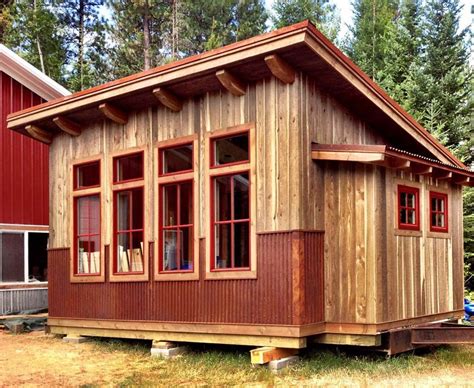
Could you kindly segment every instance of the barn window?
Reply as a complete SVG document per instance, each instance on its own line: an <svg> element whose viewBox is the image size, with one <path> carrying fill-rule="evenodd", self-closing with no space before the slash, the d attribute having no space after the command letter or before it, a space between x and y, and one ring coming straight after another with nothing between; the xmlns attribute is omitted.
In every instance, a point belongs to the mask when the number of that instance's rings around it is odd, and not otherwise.
<svg viewBox="0 0 474 388"><path fill-rule="evenodd" d="M430 230L434 232L448 232L448 211L447 194L430 191L430 199L429 197L430 205Z"/></svg>
<svg viewBox="0 0 474 388"><path fill-rule="evenodd" d="M179 173L189 172L193 170L193 148L192 143L177 146L160 149L160 159L159 163L160 175L172 174Z"/></svg>
<svg viewBox="0 0 474 388"><path fill-rule="evenodd" d="M248 131L243 133L239 133L228 136L213 138L212 140L211 153L212 151L211 162L213 167L218 166L237 164L249 162L249 135Z"/></svg>
<svg viewBox="0 0 474 388"><path fill-rule="evenodd" d="M143 179L143 152L139 152L132 154L118 157L114 158L114 183L121 183L133 180L138 180Z"/></svg>
<svg viewBox="0 0 474 388"><path fill-rule="evenodd" d="M113 157L114 174L113 199L114 220L113 249L114 258L113 262L113 275L133 275L145 273L145 265L144 210L145 199L144 188L144 153L142 151Z"/></svg>
<svg viewBox="0 0 474 388"><path fill-rule="evenodd" d="M74 201L75 203L75 251L76 255L75 266L76 264L75 273L78 275L98 275L101 271L101 257L100 253L101 239L100 226L101 222L100 211L100 194L76 197Z"/></svg>
<svg viewBox="0 0 474 388"><path fill-rule="evenodd" d="M79 161L73 165L73 181L72 204L73 211L72 232L72 256L71 281L92 281L103 280L104 272L101 251L102 242L101 238L101 159L89 159L84 161Z"/></svg>
<svg viewBox="0 0 474 388"><path fill-rule="evenodd" d="M399 185L398 188L398 223L399 229L420 230L419 213L419 189L414 187Z"/></svg>
<svg viewBox="0 0 474 388"><path fill-rule="evenodd" d="M213 244L212 249L212 270L250 269L250 198L249 194L250 182L249 171L239 173L214 177L212 186L214 209L212 219L213 226L211 231Z"/></svg>
<svg viewBox="0 0 474 388"><path fill-rule="evenodd" d="M80 164L74 166L74 190L83 189L87 189L101 186L100 185L100 161L93 161Z"/></svg>

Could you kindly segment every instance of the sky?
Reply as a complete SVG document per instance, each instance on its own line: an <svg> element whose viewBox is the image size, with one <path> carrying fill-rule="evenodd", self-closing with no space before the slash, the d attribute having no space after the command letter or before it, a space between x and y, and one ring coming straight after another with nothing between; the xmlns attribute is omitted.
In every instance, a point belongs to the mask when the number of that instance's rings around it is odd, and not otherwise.
<svg viewBox="0 0 474 388"><path fill-rule="evenodd" d="M341 19L341 26L340 37L342 37L346 34L348 29L348 25L352 24L352 9L350 0L333 0L339 10ZM460 28L463 29L471 24L473 20L473 17L470 12L471 10L471 6L474 5L474 0L462 0L461 3L464 7L463 6L460 22ZM268 9L272 9L271 7L274 1L275 0L265 0L266 5Z"/></svg>

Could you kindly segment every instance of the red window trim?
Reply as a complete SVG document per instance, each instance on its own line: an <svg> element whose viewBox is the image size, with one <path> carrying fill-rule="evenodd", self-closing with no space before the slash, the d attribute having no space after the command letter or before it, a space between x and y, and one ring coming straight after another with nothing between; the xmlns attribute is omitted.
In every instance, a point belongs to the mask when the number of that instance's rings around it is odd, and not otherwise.
<svg viewBox="0 0 474 388"><path fill-rule="evenodd" d="M194 146L194 141L186 141L182 143L177 143L172 145L160 147L158 149L158 177L164 177L177 175L189 173L194 171L194 151L195 153ZM191 169L168 173L163 173L163 151L175 148L181 148L189 145L191 146L191 159L192 167Z"/></svg>
<svg viewBox="0 0 474 388"><path fill-rule="evenodd" d="M112 158L113 170L113 184L121 184L131 182L140 181L144 179L145 156L145 155L143 150L139 151L115 156ZM143 155L142 156L142 176L140 177L124 180L118 180L117 177L118 177L117 164L118 159L122 159L128 157L137 155L139 154Z"/></svg>
<svg viewBox="0 0 474 388"><path fill-rule="evenodd" d="M77 224L77 204L78 200L82 198L93 197L97 196L99 199L99 205L101 202L101 193L95 193L91 194L79 196L75 196L73 199L74 203L73 204L74 208L73 219L74 224L73 228L74 232L74 240L73 244L74 250L73 259L74 257L74 267L73 276L78 277L102 276L102 260L101 237L101 226L102 210L100 205L99 208L99 233L95 234L90 234L78 235ZM78 238L86 236L99 236L99 263L100 271L96 273L78 273ZM89 253L89 267L91 262Z"/></svg>
<svg viewBox="0 0 474 388"><path fill-rule="evenodd" d="M406 230L415 230L420 231L420 221L419 198L419 194L420 190L418 188L409 186L402 185L398 185L397 196L398 210L397 214L398 220L398 228ZM413 209L415 212L415 224L402 223L400 217L400 212L402 208L400 200L400 193L415 194L415 206L414 208L406 206L402 207L405 209Z"/></svg>
<svg viewBox="0 0 474 388"><path fill-rule="evenodd" d="M73 166L73 191L78 191L91 189L96 188L100 188L101 184L101 161L102 160L98 159L97 160L93 160L81 163L75 164ZM78 187L77 182L78 175L77 177L78 168L89 165L97 164L96 163L98 164L99 174L99 183L98 185L88 186L84 186Z"/></svg>
<svg viewBox="0 0 474 388"><path fill-rule="evenodd" d="M251 147L250 142L250 129L244 129L244 130L227 134L218 135L210 137L210 168L213 169L238 165L250 163L250 157L251 159L250 151ZM228 163L222 164L215 164L215 142L222 139L235 137L243 134L247 134L248 138L248 152L249 158L246 160Z"/></svg>
<svg viewBox="0 0 474 388"><path fill-rule="evenodd" d="M448 226L448 195L444 193L430 191L429 200L430 205L429 206L429 213L430 231L435 232L441 232L446 233L449 231ZM445 226L443 227L439 227L432 224L432 217L433 213L440 214L444 214ZM434 211L432 208L432 198L438 199L442 199L444 202L444 211Z"/></svg>
<svg viewBox="0 0 474 388"><path fill-rule="evenodd" d="M182 270L184 269L170 270L163 270L164 262L163 247L164 243L163 232L165 230L179 230L183 228L187 228L191 230L193 243L192 250L194 254L194 237L195 229L194 208L195 204L194 197L194 179L189 180L180 180L180 181L164 183L159 185L159 253L158 257L159 261L158 266L159 274L168 274L191 273L195 272L196 262L197 258L193 255L192 264L192 269ZM176 225L168 226L163 225L164 214L163 203L164 196L163 195L164 187L177 186L177 216L176 218L178 222ZM192 207L191 212L193 219L193 223L180 225L181 208L180 203L181 199L180 194L180 186L185 183L191 183L191 199ZM177 247L180 248L179 232L177 235ZM179 265L180 261L179 250L177 255L178 259L178 267ZM174 174L166 174L169 175L178 175L179 173Z"/></svg>
<svg viewBox="0 0 474 388"><path fill-rule="evenodd" d="M145 248L145 188L144 185L131 188L114 190L113 193L113 259L113 276L141 275L145 273L145 267L146 263L144 254ZM124 192L137 191L141 189L142 191L143 214L142 216L143 220L142 229L130 229L118 231L117 228L117 201L116 199L118 194ZM143 253L142 263L143 267L142 271L126 271L118 272L118 252L117 245L118 240L117 238L118 234L122 234L129 233L130 243L132 243L132 234L135 232L142 232L143 240ZM129 227L133 219L132 201L129 201L130 204Z"/></svg>
<svg viewBox="0 0 474 388"><path fill-rule="evenodd" d="M211 272L232 272L251 271L251 189L251 180L250 169L244 169L231 173L227 172L220 174L216 174L210 177L211 197L210 215L211 233L211 245L210 243L211 255L210 268ZM215 221L215 180L220 177L227 176L233 176L242 174L243 173L247 173L249 177L249 185L248 189L249 193L249 218L245 219L233 220L234 204L233 200L234 196L233 186L235 181L231 178L231 220L221 221ZM235 261L234 252L234 234L231 232L231 261L232 267L228 268L216 268L215 243L215 226L219 224L231 224L231 231L233 230L233 225L236 223L242 223L244 222L248 222L249 228L249 267L241 267L235 268L234 265Z"/></svg>

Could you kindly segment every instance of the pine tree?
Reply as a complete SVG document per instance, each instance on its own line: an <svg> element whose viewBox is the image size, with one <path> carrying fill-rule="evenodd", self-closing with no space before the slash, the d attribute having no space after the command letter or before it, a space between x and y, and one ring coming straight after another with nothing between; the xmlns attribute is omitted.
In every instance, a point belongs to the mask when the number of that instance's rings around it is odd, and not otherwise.
<svg viewBox="0 0 474 388"><path fill-rule="evenodd" d="M377 80L380 73L384 68L384 56L390 49L390 42L389 38L393 36L393 31L390 30L394 28L393 21L397 13L398 0L356 0L352 3L354 16L353 18L354 22L350 32L351 36L347 45L346 50L348 54L356 64L372 78Z"/></svg>
<svg viewBox="0 0 474 388"><path fill-rule="evenodd" d="M104 55L106 40L105 36L106 28L106 23L104 18L99 17L99 8L104 4L104 0L63 0L58 3L59 16L63 25L65 26L65 38L67 50L67 62L72 71L67 75L67 80L69 88L74 91L81 90L94 86L108 80L108 62Z"/></svg>
<svg viewBox="0 0 474 388"><path fill-rule="evenodd" d="M39 69L53 79L59 82L63 82L63 76L65 56L63 39L60 34L61 28L61 23L56 14L53 2L44 0L17 0L4 9L3 15L6 19L4 23L3 42L30 63Z"/></svg>
<svg viewBox="0 0 474 388"><path fill-rule="evenodd" d="M335 6L330 0L276 0L273 7L275 13L272 19L273 23L276 28L280 28L286 26L308 19L332 41L336 41L340 28L340 19Z"/></svg>

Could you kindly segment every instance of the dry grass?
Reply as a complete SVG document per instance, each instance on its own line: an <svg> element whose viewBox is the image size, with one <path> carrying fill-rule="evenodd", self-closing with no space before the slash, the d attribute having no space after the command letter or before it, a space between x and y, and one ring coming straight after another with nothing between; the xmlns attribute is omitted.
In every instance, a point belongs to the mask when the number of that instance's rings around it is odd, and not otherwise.
<svg viewBox="0 0 474 388"><path fill-rule="evenodd" d="M301 361L282 373L275 375L262 367L255 368L250 365L249 348L195 345L190 347L190 354L171 360L149 357L150 342L144 341L96 340L85 344L71 344L62 342L60 338L47 336L41 333L26 334L17 336L0 333L0 386L36 385L43 386L174 386L178 385L221 386L246 385L257 386L291 385L332 386L431 386L446 385L469 386L474 365L474 347L467 346L445 347L428 352L405 355L388 359L382 356L369 353L364 355L357 351L343 352L334 348L324 348L312 349L302 353Z"/></svg>

